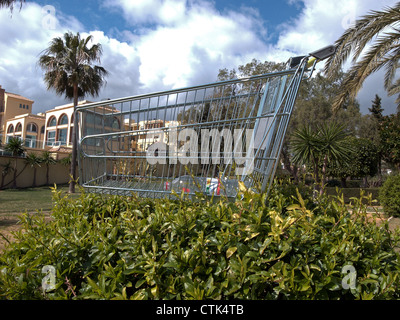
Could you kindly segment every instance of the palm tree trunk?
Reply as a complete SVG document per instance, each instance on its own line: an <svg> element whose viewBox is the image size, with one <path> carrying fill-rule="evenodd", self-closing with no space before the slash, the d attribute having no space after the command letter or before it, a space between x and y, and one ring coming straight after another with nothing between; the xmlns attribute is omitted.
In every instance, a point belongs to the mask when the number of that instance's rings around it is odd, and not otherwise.
<svg viewBox="0 0 400 320"><path fill-rule="evenodd" d="M322 195L325 185L326 178L326 174L328 162L328 158L327 155L325 155L323 165L322 171L321 184L320 195Z"/></svg>
<svg viewBox="0 0 400 320"><path fill-rule="evenodd" d="M49 166L47 163L46 168L46 185L49 185Z"/></svg>
<svg viewBox="0 0 400 320"><path fill-rule="evenodd" d="M14 173L13 180L13 189L16 189L17 187L17 180L16 182L17 178L17 158L15 158L14 161L15 161L14 166L14 170L13 175Z"/></svg>
<svg viewBox="0 0 400 320"><path fill-rule="evenodd" d="M313 163L314 161L314 176L315 184L314 182L313 198L314 198L319 190L319 170L318 165L319 167L319 160L314 158Z"/></svg>
<svg viewBox="0 0 400 320"><path fill-rule="evenodd" d="M72 131L72 152L70 170L70 174L71 180L69 184L69 193L75 193L76 172L77 156L77 128L78 122L76 116L74 112L74 125ZM74 86L74 111L75 111L78 104L78 87L75 83Z"/></svg>
<svg viewBox="0 0 400 320"><path fill-rule="evenodd" d="M35 167L32 169L34 170L33 175L33 180L32 187L36 187L36 174L37 168Z"/></svg>
<svg viewBox="0 0 400 320"><path fill-rule="evenodd" d="M347 183L346 179L348 178L345 177L341 177L341 186L342 188L346 188L347 187Z"/></svg>

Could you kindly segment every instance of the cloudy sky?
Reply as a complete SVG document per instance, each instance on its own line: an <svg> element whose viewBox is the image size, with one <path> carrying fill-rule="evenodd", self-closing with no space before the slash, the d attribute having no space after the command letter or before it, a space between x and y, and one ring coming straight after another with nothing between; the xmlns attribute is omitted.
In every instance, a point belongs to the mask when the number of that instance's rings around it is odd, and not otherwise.
<svg viewBox="0 0 400 320"><path fill-rule="evenodd" d="M303 55L333 43L356 18L372 10L377 10L396 4L395 0L184 0L75 0L63 1L42 0L26 2L20 11L18 5L11 14L9 9L0 9L0 84L6 91L20 94L34 100L34 112L38 113L68 102L47 89L43 81L43 72L37 64L40 55L54 37L61 36L67 31L80 32L83 36L92 35L96 43L101 43L103 48L101 63L109 72L107 83L97 98L86 97L93 101L123 97L139 94L212 82L216 80L219 69L225 68L232 69L255 58L261 61L286 61L290 56ZM394 97L388 99L382 87L383 74L376 74L367 81L358 97L363 114L367 112L376 93L382 97L386 115L396 111Z"/></svg>

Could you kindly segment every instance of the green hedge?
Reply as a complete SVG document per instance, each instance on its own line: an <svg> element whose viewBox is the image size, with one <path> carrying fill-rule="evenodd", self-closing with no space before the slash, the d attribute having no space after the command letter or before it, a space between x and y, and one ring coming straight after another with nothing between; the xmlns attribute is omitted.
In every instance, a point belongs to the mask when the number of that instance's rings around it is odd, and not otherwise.
<svg viewBox="0 0 400 320"><path fill-rule="evenodd" d="M375 206L379 206L380 205L379 194L379 189L381 188L358 188L360 187L354 188L326 187L326 194L329 195L334 195L334 196L338 195L338 191L343 194L344 200L346 203L350 203L352 198L360 198L361 193L364 193L367 197L367 195L371 194L371 196L374 201L373 205ZM364 199L364 203L368 203L368 199Z"/></svg>
<svg viewBox="0 0 400 320"><path fill-rule="evenodd" d="M293 186L277 182L268 198L243 189L236 202L208 200L201 196L195 201L184 199L171 200L163 199L152 200L135 197L102 196L82 193L80 199L72 200L55 191L54 196L53 221L46 223L43 217L24 215L20 219L24 232L16 233L16 239L0 257L0 296L4 299L399 299L399 256L395 250L399 243L399 235L390 233L387 224L377 225L367 222L365 206L359 202L354 203L355 217L349 214L343 199L322 197L312 201L308 190L302 188L299 194ZM42 272L49 265L55 272L52 278ZM54 280L54 288L42 281L46 279ZM352 270L355 278L349 282L348 270Z"/></svg>
<svg viewBox="0 0 400 320"><path fill-rule="evenodd" d="M391 216L398 217L400 216L400 174L392 176L389 176L381 188L379 194L379 198L382 205L386 214Z"/></svg>

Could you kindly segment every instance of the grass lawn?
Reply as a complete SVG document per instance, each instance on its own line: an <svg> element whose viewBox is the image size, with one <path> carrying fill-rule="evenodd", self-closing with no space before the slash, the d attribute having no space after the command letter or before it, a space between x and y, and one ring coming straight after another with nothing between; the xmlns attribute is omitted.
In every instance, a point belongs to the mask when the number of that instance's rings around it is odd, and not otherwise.
<svg viewBox="0 0 400 320"><path fill-rule="evenodd" d="M27 212L33 214L42 212L44 214L49 216L53 206L52 195L52 191L49 186L45 187L41 187L24 189L18 189L14 190L10 189L4 190L0 190L0 253L2 250L6 242L5 238L12 241L12 232L17 231L20 227L18 223L20 215ZM61 190L66 193L68 192L68 186L57 186L58 190ZM70 197L79 197L79 189L76 194L70 195Z"/></svg>
<svg viewBox="0 0 400 320"><path fill-rule="evenodd" d="M50 211L53 206L52 197L52 191L49 186L44 187L33 188L12 190L13 189L3 190L0 191L0 217L8 214L24 213L26 212L33 213L40 211L46 212ZM57 188L67 193L68 191L68 186L62 186ZM73 197L78 196L78 192L77 194L71 195Z"/></svg>

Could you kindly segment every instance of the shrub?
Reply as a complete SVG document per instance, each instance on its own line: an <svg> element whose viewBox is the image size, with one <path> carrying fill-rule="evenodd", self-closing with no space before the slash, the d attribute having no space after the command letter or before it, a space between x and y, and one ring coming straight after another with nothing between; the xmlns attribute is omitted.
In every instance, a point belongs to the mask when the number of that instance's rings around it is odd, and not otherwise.
<svg viewBox="0 0 400 320"><path fill-rule="evenodd" d="M379 226L366 220L366 208L361 201L355 201L352 209L357 215L351 215L340 196L335 198L321 197L314 202L309 198L303 198L299 192L292 193L293 185L286 186L281 183L273 186L270 196L256 194L243 188L236 202L209 200L200 195L195 201L178 196L176 200L160 199L150 200L137 197L102 196L82 193L80 199L71 200L54 190L53 220L47 223L42 218L22 214L21 221L24 231L16 234L16 241L10 244L0 258L0 297L7 299L399 299L399 256L395 250L399 243L399 234L389 232L387 222ZM47 291L44 282L43 266L53 266L55 286ZM344 286L346 265L357 271L354 286Z"/></svg>
<svg viewBox="0 0 400 320"><path fill-rule="evenodd" d="M381 188L380 187L379 196L380 202L383 207L386 214L391 216L400 217L400 174L392 176L389 176Z"/></svg>

